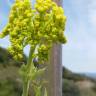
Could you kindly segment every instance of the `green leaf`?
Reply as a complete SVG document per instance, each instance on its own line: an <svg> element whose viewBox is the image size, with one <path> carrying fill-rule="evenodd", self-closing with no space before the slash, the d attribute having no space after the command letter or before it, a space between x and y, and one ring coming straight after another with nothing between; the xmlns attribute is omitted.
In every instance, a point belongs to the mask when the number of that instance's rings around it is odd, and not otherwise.
<svg viewBox="0 0 96 96"><path fill-rule="evenodd" d="M35 88L35 90L36 96L41 96L42 92L41 91L41 86L39 86Z"/></svg>
<svg viewBox="0 0 96 96"><path fill-rule="evenodd" d="M45 89L44 96L48 96L46 87Z"/></svg>

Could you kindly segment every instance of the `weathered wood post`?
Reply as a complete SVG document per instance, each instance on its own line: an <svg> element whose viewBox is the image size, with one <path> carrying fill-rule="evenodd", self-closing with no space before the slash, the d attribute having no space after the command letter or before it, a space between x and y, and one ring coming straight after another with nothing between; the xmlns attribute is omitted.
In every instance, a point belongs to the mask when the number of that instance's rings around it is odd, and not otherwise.
<svg viewBox="0 0 96 96"><path fill-rule="evenodd" d="M49 71L48 75L49 74L48 76L49 80L49 95L47 96L62 96L62 65L61 60L62 62L61 58L62 60L61 53L61 49L62 51L61 45L54 44L54 45L51 51L50 62L49 67L48 65L49 68L48 73Z"/></svg>
<svg viewBox="0 0 96 96"><path fill-rule="evenodd" d="M48 81L49 82L47 86L48 86L48 96L62 96L62 49L61 44L54 44L50 54L50 58L48 66L48 72L46 78ZM62 4L61 0L52 0L54 1L60 6Z"/></svg>

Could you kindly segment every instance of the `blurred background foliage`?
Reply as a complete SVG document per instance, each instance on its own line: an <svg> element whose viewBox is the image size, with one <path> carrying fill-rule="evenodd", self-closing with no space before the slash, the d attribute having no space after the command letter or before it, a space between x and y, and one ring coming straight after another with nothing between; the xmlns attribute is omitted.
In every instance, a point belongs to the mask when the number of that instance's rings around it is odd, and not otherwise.
<svg viewBox="0 0 96 96"><path fill-rule="evenodd" d="M7 50L3 48L0 48L0 96L21 96L22 90L22 85L20 84L22 84L20 80L19 72L19 68L24 62L26 64L27 57L24 55L24 57L22 61L18 61L14 60Z"/></svg>
<svg viewBox="0 0 96 96"><path fill-rule="evenodd" d="M62 96L96 96L96 79L91 78L86 76L87 75L74 73L64 67L63 68L62 81L63 81L62 84L63 87L62 92L63 93Z"/></svg>
<svg viewBox="0 0 96 96"><path fill-rule="evenodd" d="M3 48L0 48L0 96L21 96L22 90L22 84L19 74L19 69L21 65L25 63L26 64L27 57L24 54L24 57L22 61L18 61L14 60L7 50ZM72 72L66 68L64 67L62 67L63 71L62 69L62 96L96 96L96 80L85 76L86 75L81 74L77 74Z"/></svg>

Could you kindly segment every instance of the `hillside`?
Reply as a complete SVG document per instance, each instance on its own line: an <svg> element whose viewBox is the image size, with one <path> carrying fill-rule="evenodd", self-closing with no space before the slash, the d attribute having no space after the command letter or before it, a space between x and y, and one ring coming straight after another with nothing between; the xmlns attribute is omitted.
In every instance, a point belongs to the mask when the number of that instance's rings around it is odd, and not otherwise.
<svg viewBox="0 0 96 96"><path fill-rule="evenodd" d="M19 67L23 64L21 63L26 63L26 56L23 57L25 58L21 61L17 61L13 59L11 55L10 55L6 49L0 48L0 96L21 96L22 90L22 88L20 78L18 73L19 69ZM96 96L96 80L90 78L83 75L73 73L64 67L63 68L63 76L62 74L63 80L62 84L63 86L63 95L61 96Z"/></svg>
<svg viewBox="0 0 96 96"><path fill-rule="evenodd" d="M90 78L83 75L73 73L64 67L63 68L63 96L96 96L96 80Z"/></svg>
<svg viewBox="0 0 96 96"><path fill-rule="evenodd" d="M21 63L26 63L26 58L25 54L24 57L22 61L17 61L12 58L12 57L6 49L0 48L0 96L21 96L22 88L20 83L19 74L18 75L19 67L23 64Z"/></svg>

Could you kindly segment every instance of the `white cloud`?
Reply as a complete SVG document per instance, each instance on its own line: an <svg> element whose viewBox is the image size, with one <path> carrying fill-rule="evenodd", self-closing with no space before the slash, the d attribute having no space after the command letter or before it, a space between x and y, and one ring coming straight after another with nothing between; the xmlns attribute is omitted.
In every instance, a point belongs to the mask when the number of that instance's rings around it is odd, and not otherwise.
<svg viewBox="0 0 96 96"><path fill-rule="evenodd" d="M91 26L93 26L93 27L96 31L95 27L96 29L96 1L94 0L89 0L91 1L88 6L88 20Z"/></svg>

